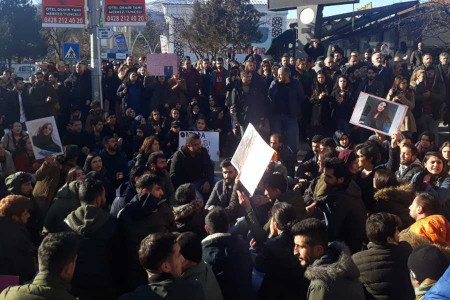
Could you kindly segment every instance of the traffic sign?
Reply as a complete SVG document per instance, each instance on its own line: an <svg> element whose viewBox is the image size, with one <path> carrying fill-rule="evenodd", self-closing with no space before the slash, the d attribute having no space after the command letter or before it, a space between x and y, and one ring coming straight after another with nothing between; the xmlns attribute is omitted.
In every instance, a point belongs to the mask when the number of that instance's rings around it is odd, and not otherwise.
<svg viewBox="0 0 450 300"><path fill-rule="evenodd" d="M76 43L64 43L63 46L63 60L70 60L75 61L80 60L80 44Z"/></svg>
<svg viewBox="0 0 450 300"><path fill-rule="evenodd" d="M114 30L112 28L108 27L97 27L97 34L99 39L110 39L114 34Z"/></svg>

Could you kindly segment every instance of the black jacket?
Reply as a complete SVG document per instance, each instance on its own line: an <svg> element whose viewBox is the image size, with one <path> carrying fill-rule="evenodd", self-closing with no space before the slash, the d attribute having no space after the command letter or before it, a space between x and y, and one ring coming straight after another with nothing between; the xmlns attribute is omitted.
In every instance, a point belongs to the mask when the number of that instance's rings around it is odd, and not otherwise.
<svg viewBox="0 0 450 300"><path fill-rule="evenodd" d="M258 298L262 300L266 299L268 300L279 299L277 300L305 299L309 283L304 277L304 271L300 265L297 258L293 255L294 243L294 238L290 232L286 231L280 235L265 242L262 249L258 254L255 260L255 268L259 271L265 274L261 287L258 293Z"/></svg>
<svg viewBox="0 0 450 300"><path fill-rule="evenodd" d="M120 270L117 265L119 250L119 243L117 227L115 219L102 209L91 205L83 205L68 215L64 221L63 226L64 231L69 231L77 233L81 238L81 242L72 283L72 294L81 299L115 299L115 289L119 281L117 280Z"/></svg>
<svg viewBox="0 0 450 300"><path fill-rule="evenodd" d="M173 157L170 169L170 176L175 188L177 188L181 185L185 183L192 182L203 179L207 181L211 184L213 183L214 175L214 167L206 148L202 148L200 153L193 157L191 155L188 150L186 146L182 146L173 156Z"/></svg>
<svg viewBox="0 0 450 300"><path fill-rule="evenodd" d="M231 104L230 113L233 121L238 122L245 127L250 123L256 126L259 121L261 117L267 117L268 113L268 104L267 99L262 90L255 86L250 86L248 93L242 89L242 84L238 83L231 93Z"/></svg>
<svg viewBox="0 0 450 300"><path fill-rule="evenodd" d="M4 112L9 112L5 114L7 124L12 124L15 122L20 122L20 106L19 102L18 91L14 89L14 90L10 91L6 94L4 99L5 103ZM33 110L31 106L30 97L25 89L21 94L22 104L24 111L26 120L33 120Z"/></svg>
<svg viewBox="0 0 450 300"><path fill-rule="evenodd" d="M86 101L91 99L92 97L91 72L87 69L81 76L75 72L70 75L64 82L64 86L68 89L70 102L72 105L76 104L81 108L86 106Z"/></svg>
<svg viewBox="0 0 450 300"><path fill-rule="evenodd" d="M369 243L368 250L362 251L353 255L352 257L360 272L360 281L363 283L366 295L366 299L371 300L412 300L415 298L414 291L411 285L408 267L407 266L407 260L412 250L410 245L402 241L399 245L389 244L381 245Z"/></svg>
<svg viewBox="0 0 450 300"><path fill-rule="evenodd" d="M205 238L202 242L203 253L202 256L203 260L211 266L221 288L224 300L248 300L253 299L252 285L251 281L252 275L252 267L250 254L248 248L248 244L243 240L228 233L215 233Z"/></svg>
<svg viewBox="0 0 450 300"><path fill-rule="evenodd" d="M298 80L291 78L291 82L287 85L289 90L288 93L289 100L288 98L289 116L292 118L297 118L301 113L302 108L304 104L304 90L302 84ZM271 84L269 90L269 99L271 103L271 111L277 111L274 110L275 106L280 105L279 102L286 100L280 97L279 91L283 84L277 81L279 80L274 80Z"/></svg>

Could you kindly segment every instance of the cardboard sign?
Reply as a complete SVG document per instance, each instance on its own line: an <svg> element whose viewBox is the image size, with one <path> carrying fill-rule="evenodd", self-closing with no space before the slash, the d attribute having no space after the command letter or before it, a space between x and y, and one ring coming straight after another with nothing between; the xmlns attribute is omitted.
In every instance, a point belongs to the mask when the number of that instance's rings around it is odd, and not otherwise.
<svg viewBox="0 0 450 300"><path fill-rule="evenodd" d="M231 162L240 174L240 180L251 196L256 189L263 175L275 152L261 137L252 124L249 124L232 158Z"/></svg>
<svg viewBox="0 0 450 300"><path fill-rule="evenodd" d="M77 28L84 28L86 23L85 18L84 0L73 0L69 1L53 0L42 0L42 27L54 27Z"/></svg>
<svg viewBox="0 0 450 300"><path fill-rule="evenodd" d="M146 58L147 65L147 69L150 76L161 76L172 77L173 75L178 73L178 66L177 59L178 59L176 54L147 54L147 60Z"/></svg>
<svg viewBox="0 0 450 300"><path fill-rule="evenodd" d="M146 26L146 13L145 0L104 0L105 26Z"/></svg>
<svg viewBox="0 0 450 300"><path fill-rule="evenodd" d="M199 131L180 131L179 134L179 145L180 147L186 144L186 136L190 133L194 133L199 135L201 139L203 148L206 148L210 156L211 160L215 161L219 161L219 133L217 132Z"/></svg>
<svg viewBox="0 0 450 300"><path fill-rule="evenodd" d="M48 155L54 155L54 156L63 154L63 149L61 141L54 117L48 117L34 120L26 122L26 126L28 131L33 148L33 151L36 159L41 159Z"/></svg>
<svg viewBox="0 0 450 300"><path fill-rule="evenodd" d="M406 115L408 107L404 105L394 102L372 95L361 92L359 96L349 123L354 125L387 135L391 135L398 131L402 124Z"/></svg>

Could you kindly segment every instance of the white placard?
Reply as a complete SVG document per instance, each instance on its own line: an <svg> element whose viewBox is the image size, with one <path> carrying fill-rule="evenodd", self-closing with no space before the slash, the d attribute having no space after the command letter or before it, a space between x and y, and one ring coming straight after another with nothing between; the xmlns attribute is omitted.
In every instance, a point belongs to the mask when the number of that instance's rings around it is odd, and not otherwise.
<svg viewBox="0 0 450 300"><path fill-rule="evenodd" d="M407 113L408 107L405 105L394 102L372 95L361 92L359 96L352 115L350 121L351 124L355 125L387 135L391 135L398 131L402 124Z"/></svg>
<svg viewBox="0 0 450 300"><path fill-rule="evenodd" d="M250 122L234 154L231 162L240 174L240 180L251 196L256 189L263 175L275 152L261 137L252 124Z"/></svg>
<svg viewBox="0 0 450 300"><path fill-rule="evenodd" d="M186 144L186 136L190 133L194 133L199 135L201 139L202 143L202 146L207 149L208 152L212 161L219 161L219 133L217 132L199 131L180 131L179 134L179 145L180 147Z"/></svg>
<svg viewBox="0 0 450 300"><path fill-rule="evenodd" d="M48 117L34 120L26 122L27 130L33 147L33 151L36 159L41 159L48 155L58 155L63 154L63 149L61 141L54 117Z"/></svg>

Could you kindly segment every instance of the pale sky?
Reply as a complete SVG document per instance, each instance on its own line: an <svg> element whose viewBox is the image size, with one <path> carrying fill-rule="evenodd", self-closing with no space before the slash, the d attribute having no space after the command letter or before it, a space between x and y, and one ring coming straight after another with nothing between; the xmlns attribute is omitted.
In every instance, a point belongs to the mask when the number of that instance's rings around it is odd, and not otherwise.
<svg viewBox="0 0 450 300"><path fill-rule="evenodd" d="M360 3L354 5L356 10L370 2L372 2L372 7L374 8L393 4L398 3L412 1L410 0L360 0ZM324 8L324 16L327 16L340 14L349 12L353 12L352 11L353 4L349 4L347 5L341 5L329 6ZM289 19L293 18L297 18L297 11L295 10L290 10L288 16Z"/></svg>

